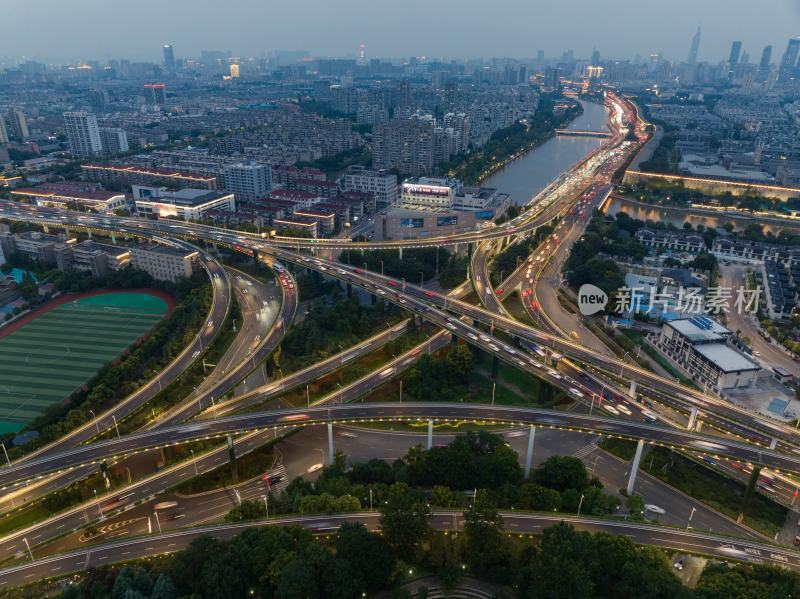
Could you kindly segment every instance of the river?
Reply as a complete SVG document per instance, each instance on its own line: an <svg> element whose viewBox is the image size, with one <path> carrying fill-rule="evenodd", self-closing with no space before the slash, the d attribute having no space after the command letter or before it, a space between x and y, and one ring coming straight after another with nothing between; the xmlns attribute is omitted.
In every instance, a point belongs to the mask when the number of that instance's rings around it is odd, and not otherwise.
<svg viewBox="0 0 800 599"><path fill-rule="evenodd" d="M513 203L521 205L526 203L548 185L562 173L578 162L586 155L605 141L601 138L554 136L538 147L491 176L483 182L482 186L496 188L501 192L510 194ZM582 102L584 113L569 123L568 128L587 130L606 130L607 112L604 106L590 102Z"/></svg>

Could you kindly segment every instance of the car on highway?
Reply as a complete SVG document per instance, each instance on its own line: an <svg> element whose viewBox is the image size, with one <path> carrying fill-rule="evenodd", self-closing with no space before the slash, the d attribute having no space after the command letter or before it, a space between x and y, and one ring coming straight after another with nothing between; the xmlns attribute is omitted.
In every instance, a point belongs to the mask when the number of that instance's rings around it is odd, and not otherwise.
<svg viewBox="0 0 800 599"><path fill-rule="evenodd" d="M320 463L315 463L308 467L307 472L308 473L313 473L318 471L322 469L324 464Z"/></svg>
<svg viewBox="0 0 800 599"><path fill-rule="evenodd" d="M644 507L645 512L650 512L657 515L665 515L667 511L657 505L651 504L645 504Z"/></svg>

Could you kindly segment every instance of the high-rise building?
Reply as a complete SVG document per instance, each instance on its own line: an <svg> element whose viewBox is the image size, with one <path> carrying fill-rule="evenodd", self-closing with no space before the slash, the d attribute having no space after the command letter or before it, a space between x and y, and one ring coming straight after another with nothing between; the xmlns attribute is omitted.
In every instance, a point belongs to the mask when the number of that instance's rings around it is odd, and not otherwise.
<svg viewBox="0 0 800 599"><path fill-rule="evenodd" d="M169 73L175 73L175 62L173 49L172 45L163 45L163 62L165 70Z"/></svg>
<svg viewBox="0 0 800 599"><path fill-rule="evenodd" d="M758 81L763 82L768 78L771 66L772 49L773 49L772 45L766 45L762 51L758 71Z"/></svg>
<svg viewBox="0 0 800 599"><path fill-rule="evenodd" d="M783 81L794 78L798 59L798 53L800 53L800 38L793 38L788 41L787 48L782 57L779 73L779 79Z"/></svg>
<svg viewBox="0 0 800 599"><path fill-rule="evenodd" d="M240 163L228 165L223 170L224 191L233 193L237 202L242 201L247 202L267 196L272 187L272 174L271 167L265 163Z"/></svg>
<svg viewBox="0 0 800 599"><path fill-rule="evenodd" d="M63 114L65 130L67 137L70 150L72 154L78 157L89 157L101 154L103 150L99 129L95 115L82 111L77 112L67 112Z"/></svg>
<svg viewBox="0 0 800 599"><path fill-rule="evenodd" d="M128 140L126 131L122 128L110 127L99 129L102 147L105 155L113 155L128 152L129 148Z"/></svg>
<svg viewBox="0 0 800 599"><path fill-rule="evenodd" d="M600 63L600 54L598 50L594 49L591 56L591 66L598 66Z"/></svg>
<svg viewBox="0 0 800 599"><path fill-rule="evenodd" d="M728 63L730 66L734 66L738 64L742 48L742 41L733 41L731 47L729 55Z"/></svg>
<svg viewBox="0 0 800 599"><path fill-rule="evenodd" d="M697 63L701 38L701 31L699 25L698 28L692 39L689 55L687 60L688 64L693 65Z"/></svg>
<svg viewBox="0 0 800 599"><path fill-rule="evenodd" d="M554 67L548 67L545 69L544 82L544 87L546 91L560 91L561 87L560 80L560 76L559 69Z"/></svg>
<svg viewBox="0 0 800 599"><path fill-rule="evenodd" d="M92 109L96 112L101 112L106 110L106 108L110 101L110 97L108 91L103 89L93 89L88 92L88 99Z"/></svg>
<svg viewBox="0 0 800 599"><path fill-rule="evenodd" d="M240 65L235 63L230 65L230 77L236 79L240 77Z"/></svg>
<svg viewBox="0 0 800 599"><path fill-rule="evenodd" d="M5 124L4 120L0 117L0 144L4 144L9 142L9 138Z"/></svg>
<svg viewBox="0 0 800 599"><path fill-rule="evenodd" d="M400 173L412 175L420 175L428 173L432 170L434 162L434 135L435 121L431 119L412 118L392 121L375 125L373 129L373 146L374 166L379 169L397 169Z"/></svg>
<svg viewBox="0 0 800 599"><path fill-rule="evenodd" d="M30 137L25 115L21 110L10 108L8 111L7 116L9 127L8 133L10 133L10 136L20 141Z"/></svg>
<svg viewBox="0 0 800 599"><path fill-rule="evenodd" d="M159 105L166 103L166 85L163 83L154 83L150 84L145 84L144 87L148 103Z"/></svg>

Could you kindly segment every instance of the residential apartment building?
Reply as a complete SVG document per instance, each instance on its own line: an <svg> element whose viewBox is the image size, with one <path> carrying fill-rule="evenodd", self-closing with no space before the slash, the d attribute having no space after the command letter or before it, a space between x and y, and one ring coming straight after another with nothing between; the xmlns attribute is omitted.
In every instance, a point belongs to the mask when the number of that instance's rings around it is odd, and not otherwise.
<svg viewBox="0 0 800 599"><path fill-rule="evenodd" d="M419 176L430 172L434 165L434 136L435 122L431 119L410 118L395 120L375 125L373 129L373 164L378 169L395 169L404 174Z"/></svg>
<svg viewBox="0 0 800 599"><path fill-rule="evenodd" d="M76 112L66 112L63 114L65 131L67 138L70 151L74 156L83 158L100 155L103 151L103 147L97 120L94 114L89 113L82 111Z"/></svg>
<svg viewBox="0 0 800 599"><path fill-rule="evenodd" d="M186 187L200 189L217 190L217 177L176 170L166 170L151 168L144 168L128 165L99 164L88 163L81 165L83 178L94 181L123 181L133 184L141 184L146 185L159 182L177 187Z"/></svg>
<svg viewBox="0 0 800 599"><path fill-rule="evenodd" d="M341 189L348 191L372 194L373 202L367 209L369 215L388 207L396 204L398 199L398 184L396 175L385 170L376 170L368 169L362 166L351 166L345 172L340 181Z"/></svg>
<svg viewBox="0 0 800 599"><path fill-rule="evenodd" d="M131 264L134 268L145 271L158 280L176 281L182 278L191 276L199 259L199 252L164 245L156 243L144 243L131 247Z"/></svg>
<svg viewBox="0 0 800 599"><path fill-rule="evenodd" d="M224 190L233 194L238 202L250 202L258 198L265 197L270 191L272 187L272 170L269 164L258 163L238 163L225 166L223 172Z"/></svg>
<svg viewBox="0 0 800 599"><path fill-rule="evenodd" d="M100 127L99 131L104 154L109 155L113 155L128 152L130 148L129 147L127 134L124 129L116 127Z"/></svg>

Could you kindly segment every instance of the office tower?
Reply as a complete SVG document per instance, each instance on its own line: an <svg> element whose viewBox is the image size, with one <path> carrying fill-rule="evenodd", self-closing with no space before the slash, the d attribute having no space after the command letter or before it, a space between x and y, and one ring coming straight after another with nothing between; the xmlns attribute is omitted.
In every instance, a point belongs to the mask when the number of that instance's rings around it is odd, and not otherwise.
<svg viewBox="0 0 800 599"><path fill-rule="evenodd" d="M428 173L432 170L434 162L434 135L435 123L433 119L419 119L415 118L392 121L375 125L373 129L373 164L376 169L397 169L401 174L420 175Z"/></svg>
<svg viewBox="0 0 800 599"><path fill-rule="evenodd" d="M372 194L374 199L368 209L369 213L374 213L376 209L380 210L397 202L398 196L398 185L396 175L384 170L373 170L357 165L350 165L339 182L344 191Z"/></svg>
<svg viewBox="0 0 800 599"><path fill-rule="evenodd" d="M536 59L538 64L542 64L544 62L545 58L545 54L543 50L538 50L537 53L537 59Z"/></svg>
<svg viewBox="0 0 800 599"><path fill-rule="evenodd" d="M126 131L122 128L108 127L99 129L102 147L105 155L113 155L128 152L129 148L128 140Z"/></svg>
<svg viewBox="0 0 800 599"><path fill-rule="evenodd" d="M699 25L695 34L692 39L690 50L688 58L688 64L693 65L697 63L698 56L701 37L701 31Z"/></svg>
<svg viewBox="0 0 800 599"><path fill-rule="evenodd" d="M367 63L365 51L365 43L361 42L359 46L359 54L358 65L361 66L366 66Z"/></svg>
<svg viewBox="0 0 800 599"><path fill-rule="evenodd" d="M795 70L800 50L800 38L793 38L788 41L787 48L782 57L779 73L779 80L784 81L793 78L795 74Z"/></svg>
<svg viewBox="0 0 800 599"><path fill-rule="evenodd" d="M9 139L7 131L4 120L0 117L0 144L9 143Z"/></svg>
<svg viewBox="0 0 800 599"><path fill-rule="evenodd" d="M598 66L600 62L600 54L598 50L594 49L592 53L591 60L591 65L594 66Z"/></svg>
<svg viewBox="0 0 800 599"><path fill-rule="evenodd" d="M165 90L166 86L164 83L154 83L152 84L145 84L144 87L148 103L156 105L164 104L166 101L166 94Z"/></svg>
<svg viewBox="0 0 800 599"><path fill-rule="evenodd" d="M70 150L72 154L78 157L89 157L101 154L103 149L99 129L95 115L82 111L77 112L67 112L63 114L65 130L67 137Z"/></svg>
<svg viewBox="0 0 800 599"><path fill-rule="evenodd" d="M240 76L240 68L239 64L231 64L230 67L230 77L233 78L238 79Z"/></svg>
<svg viewBox="0 0 800 599"><path fill-rule="evenodd" d="M762 51L761 57L758 70L758 82L764 82L768 78L771 66L772 45L766 45Z"/></svg>
<svg viewBox="0 0 800 599"><path fill-rule="evenodd" d="M742 47L742 41L733 41L731 47L728 61L729 65L733 66L738 65Z"/></svg>
<svg viewBox="0 0 800 599"><path fill-rule="evenodd" d="M30 136L25 116L21 110L10 108L8 111L7 116L9 127L8 133L14 138L19 141L26 139Z"/></svg>
<svg viewBox="0 0 800 599"><path fill-rule="evenodd" d="M163 62L165 70L169 73L175 73L175 62L173 49L172 45L163 45Z"/></svg>
<svg viewBox="0 0 800 599"><path fill-rule="evenodd" d="M272 187L272 173L271 168L268 164L251 162L253 163L238 163L225 166L223 172L224 190L233 193L237 202L242 201L246 202L265 197L270 191Z"/></svg>

